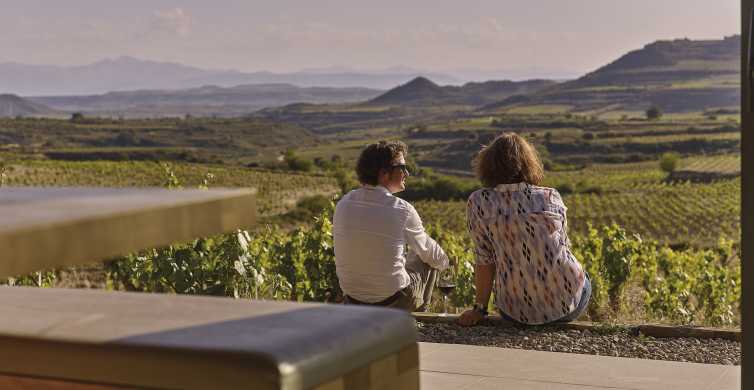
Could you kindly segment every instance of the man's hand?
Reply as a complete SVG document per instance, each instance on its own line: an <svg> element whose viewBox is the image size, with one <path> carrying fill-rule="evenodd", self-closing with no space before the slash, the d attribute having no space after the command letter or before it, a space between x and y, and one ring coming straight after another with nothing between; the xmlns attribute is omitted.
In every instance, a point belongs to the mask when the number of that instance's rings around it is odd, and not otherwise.
<svg viewBox="0 0 754 390"><path fill-rule="evenodd" d="M458 323L463 326L473 326L477 324L480 320L485 317L478 311L473 309L468 309L461 314L458 320Z"/></svg>

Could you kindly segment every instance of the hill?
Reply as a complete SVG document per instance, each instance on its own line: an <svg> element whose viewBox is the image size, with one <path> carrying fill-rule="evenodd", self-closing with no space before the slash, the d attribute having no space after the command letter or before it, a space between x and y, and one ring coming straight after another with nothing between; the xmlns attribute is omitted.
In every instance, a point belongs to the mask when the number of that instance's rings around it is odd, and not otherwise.
<svg viewBox="0 0 754 390"><path fill-rule="evenodd" d="M464 105L477 106L487 104L513 95L533 93L556 84L555 82L546 80L528 80L519 82L509 81L494 81L466 83L462 86L440 86L425 77L418 77L405 84L392 89L367 103L373 105L400 105L423 106L440 104L449 105Z"/></svg>
<svg viewBox="0 0 754 390"><path fill-rule="evenodd" d="M14 117L37 116L41 116L60 115L61 113L52 109L42 104L33 102L11 94L2 94L0 97L0 117Z"/></svg>
<svg viewBox="0 0 754 390"><path fill-rule="evenodd" d="M0 92L12 93L24 96L67 95L86 95L106 93L112 91L129 91L141 89L179 89L196 88L207 85L214 85L225 87L248 84L291 84L302 87L324 86L335 87L362 87L380 89L388 89L412 79L418 75L416 71L408 69L392 69L370 72L329 70L285 73L259 72L244 72L233 70L210 70L193 67L177 63L142 60L130 57L120 57L115 59L107 59L85 65L71 66L35 65L16 63L0 63ZM437 73L431 76L443 82L451 84L460 82L455 77Z"/></svg>
<svg viewBox="0 0 754 390"><path fill-rule="evenodd" d="M732 36L719 40L697 40L680 39L669 41L658 41L628 53L614 61L578 79L560 84L526 96L515 96L485 107L485 111L495 111L524 106L559 105L570 107L570 111L640 111L656 105L666 112L702 111L707 109L738 106L740 97L740 36Z"/></svg>
<svg viewBox="0 0 754 390"><path fill-rule="evenodd" d="M123 120L84 117L76 120L0 118L0 145L11 144L32 150L41 146L45 152L69 153L69 157L75 159L119 159L123 156L133 159L156 159L182 151L203 154L201 159L210 160L245 161L266 153L276 155L282 150L294 147L304 147L314 145L318 138L309 131L296 125L279 123L259 118L195 118L179 119L175 118Z"/></svg>
<svg viewBox="0 0 754 390"><path fill-rule="evenodd" d="M45 104L61 110L81 112L105 116L141 117L182 116L186 114L197 116L242 116L263 108L286 105L299 102L312 103L341 103L361 101L372 98L384 91L365 88L298 87L290 84L256 84L230 87L209 86L180 90L143 90L119 92L111 92L99 95L33 97L28 99L32 101Z"/></svg>

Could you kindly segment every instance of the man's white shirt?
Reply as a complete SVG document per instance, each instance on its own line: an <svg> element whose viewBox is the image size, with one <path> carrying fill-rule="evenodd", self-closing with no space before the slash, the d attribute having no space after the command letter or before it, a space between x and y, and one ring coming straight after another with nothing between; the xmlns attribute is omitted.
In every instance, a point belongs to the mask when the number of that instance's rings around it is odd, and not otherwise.
<svg viewBox="0 0 754 390"><path fill-rule="evenodd" d="M448 258L442 249L424 230L421 219L413 206L408 202L393 195L383 186L364 186L346 194L337 204L334 216L333 227L336 269L341 289L347 295L361 301L371 303L383 300L409 285L410 279L405 267L406 261L406 246L428 265L441 270L448 267Z"/></svg>

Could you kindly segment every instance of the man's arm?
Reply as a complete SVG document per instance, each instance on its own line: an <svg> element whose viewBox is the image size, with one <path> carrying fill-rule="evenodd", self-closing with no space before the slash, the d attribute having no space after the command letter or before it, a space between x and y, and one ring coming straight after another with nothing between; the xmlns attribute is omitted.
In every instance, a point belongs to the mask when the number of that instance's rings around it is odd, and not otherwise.
<svg viewBox="0 0 754 390"><path fill-rule="evenodd" d="M449 266L449 259L438 243L426 234L420 217L414 208L410 206L408 219L406 223L405 234L407 243L423 262L436 269L443 270Z"/></svg>

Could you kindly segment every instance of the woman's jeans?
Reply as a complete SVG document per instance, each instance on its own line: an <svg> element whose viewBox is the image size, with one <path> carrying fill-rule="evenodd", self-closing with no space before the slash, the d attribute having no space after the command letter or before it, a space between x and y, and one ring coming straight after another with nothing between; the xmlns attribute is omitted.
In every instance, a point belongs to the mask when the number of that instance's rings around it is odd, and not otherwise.
<svg viewBox="0 0 754 390"><path fill-rule="evenodd" d="M587 274L585 281L580 301L574 311L567 315L559 319L549 322L554 323L570 322L576 320L586 309L591 296L591 291L592 291L590 279ZM506 314L500 311L501 317L505 320L519 324L521 324L520 322L512 318Z"/></svg>

